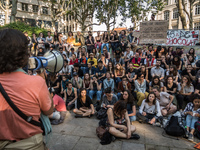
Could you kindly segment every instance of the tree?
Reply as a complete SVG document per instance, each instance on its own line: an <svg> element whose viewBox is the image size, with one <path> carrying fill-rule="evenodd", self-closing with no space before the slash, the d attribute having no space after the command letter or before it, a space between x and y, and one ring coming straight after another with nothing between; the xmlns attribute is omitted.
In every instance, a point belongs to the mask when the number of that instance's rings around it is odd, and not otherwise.
<svg viewBox="0 0 200 150"><path fill-rule="evenodd" d="M45 2L49 2L50 4L51 14L52 26L52 27L55 32L55 23L59 20L60 16L61 18L62 16L67 14L69 10L69 6L72 1L73 0L66 1L68 0L42 0Z"/></svg>
<svg viewBox="0 0 200 150"><path fill-rule="evenodd" d="M17 6L18 0L12 0L12 7L11 14L10 23L14 23L16 19L17 10Z"/></svg>
<svg viewBox="0 0 200 150"><path fill-rule="evenodd" d="M9 9L10 9L12 5L8 4L11 2L8 0L4 1L0 1L0 7L5 14L5 20L4 24L7 24L9 22L8 19L9 13Z"/></svg>
<svg viewBox="0 0 200 150"><path fill-rule="evenodd" d="M193 8L195 1L196 0L188 0L189 5L189 9L187 6L187 3L183 0L178 0L177 3L178 10L180 18L181 18L182 26L183 29L187 29L186 16L189 18L189 29L193 29ZM189 10L189 11L186 9L187 7Z"/></svg>
<svg viewBox="0 0 200 150"><path fill-rule="evenodd" d="M99 25L101 24L96 24L90 21L94 18L93 17L94 13L98 4L98 1L94 0L74 0L73 2L73 6L71 10L66 14L68 14L72 15L77 23L80 25L82 33L83 32L85 31L87 27L89 27L93 25Z"/></svg>
<svg viewBox="0 0 200 150"><path fill-rule="evenodd" d="M119 9L120 3L121 5L122 3L123 5L123 1L121 1L121 4L120 2L120 0L99 0L99 4L98 4L96 17L98 20L100 22L105 24L107 28L107 31L110 31L110 27L115 25L116 23L116 19L118 15L117 12ZM126 7L121 7L121 10L124 10L122 9Z"/></svg>
<svg viewBox="0 0 200 150"><path fill-rule="evenodd" d="M135 26L139 21L144 21L148 20L147 15L153 10L155 11L152 13L157 13L157 12L162 10L164 7L166 3L166 0L142 0L144 1L136 0L137 1L129 0L125 0L126 6L126 14L125 12L123 16L125 21L126 18L131 18Z"/></svg>

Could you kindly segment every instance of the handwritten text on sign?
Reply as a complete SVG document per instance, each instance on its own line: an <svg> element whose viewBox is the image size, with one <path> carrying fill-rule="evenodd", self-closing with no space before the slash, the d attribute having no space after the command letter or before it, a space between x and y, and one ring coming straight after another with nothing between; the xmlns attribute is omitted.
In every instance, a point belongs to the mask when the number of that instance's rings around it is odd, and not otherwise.
<svg viewBox="0 0 200 150"><path fill-rule="evenodd" d="M166 45L182 46L191 46L195 45L198 41L198 37L199 31L197 30L186 31L184 30L168 30L167 35L167 41Z"/></svg>
<svg viewBox="0 0 200 150"><path fill-rule="evenodd" d="M157 21L153 21L141 22L140 25L140 30L141 34L140 39L140 44L148 44L146 43L161 44L166 43L167 32L168 26L168 22L166 21L161 20Z"/></svg>

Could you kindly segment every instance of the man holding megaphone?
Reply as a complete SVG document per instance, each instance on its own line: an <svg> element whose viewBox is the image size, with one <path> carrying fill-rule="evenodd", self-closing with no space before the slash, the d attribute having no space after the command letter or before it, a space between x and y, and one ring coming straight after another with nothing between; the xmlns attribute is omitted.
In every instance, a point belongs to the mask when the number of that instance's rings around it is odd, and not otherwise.
<svg viewBox="0 0 200 150"><path fill-rule="evenodd" d="M5 29L0 31L0 84L0 118L1 122L0 135L0 149L33 149L42 150L47 149L43 142L43 131L40 126L34 125L33 122L39 122L41 111L45 115L50 115L53 111L53 103L51 98L45 81L42 77L38 76L31 76L26 74L21 68L27 65L28 59L28 43L27 39L24 34L19 31L12 29ZM51 61L55 56L56 51L54 57L49 58L47 53L44 57L44 59L41 59L40 64L44 63L51 70L51 65L53 60ZM27 118L25 120L24 116L20 115L16 108L13 107L14 104ZM35 60L37 69L39 64L37 64L39 61ZM54 72L57 69L54 64ZM56 67L59 63L58 61Z"/></svg>

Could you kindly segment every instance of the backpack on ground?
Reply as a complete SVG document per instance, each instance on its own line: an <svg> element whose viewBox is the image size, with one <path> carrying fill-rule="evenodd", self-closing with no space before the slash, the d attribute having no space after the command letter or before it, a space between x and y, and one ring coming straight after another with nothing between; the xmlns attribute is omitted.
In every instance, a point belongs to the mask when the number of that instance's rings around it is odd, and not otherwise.
<svg viewBox="0 0 200 150"><path fill-rule="evenodd" d="M164 129L167 134L172 136L176 136L176 137L185 135L185 130L183 126L182 127L179 121L179 118L176 116L172 116L169 121L167 125Z"/></svg>
<svg viewBox="0 0 200 150"><path fill-rule="evenodd" d="M195 134L199 140L200 138L200 121L197 121L195 124Z"/></svg>
<svg viewBox="0 0 200 150"><path fill-rule="evenodd" d="M102 108L97 112L96 116L98 120L99 119L106 118L107 116L107 109L103 108Z"/></svg>

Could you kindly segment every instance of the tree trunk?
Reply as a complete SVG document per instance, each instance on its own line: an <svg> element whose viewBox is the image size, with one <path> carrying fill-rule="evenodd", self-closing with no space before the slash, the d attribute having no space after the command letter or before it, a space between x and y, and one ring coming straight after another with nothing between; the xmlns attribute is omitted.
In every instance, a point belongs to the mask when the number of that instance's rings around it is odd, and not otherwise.
<svg viewBox="0 0 200 150"><path fill-rule="evenodd" d="M190 14L189 18L190 16L189 21L189 29L192 30L193 30L193 3L190 3Z"/></svg>
<svg viewBox="0 0 200 150"><path fill-rule="evenodd" d="M52 29L55 33L56 28L55 25L55 21L56 20L52 19Z"/></svg>
<svg viewBox="0 0 200 150"><path fill-rule="evenodd" d="M18 0L12 0L12 5L11 16L10 23L14 23L15 21L16 16L17 12L17 4Z"/></svg>
<svg viewBox="0 0 200 150"><path fill-rule="evenodd" d="M178 0L178 4L177 4L178 6L178 10L180 18L181 18L182 26L183 29L187 29L186 18L186 16L183 11L183 5L185 4L182 4L182 0Z"/></svg>
<svg viewBox="0 0 200 150"><path fill-rule="evenodd" d="M107 30L109 35L110 31L110 25L108 24L106 24Z"/></svg>

